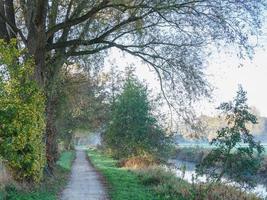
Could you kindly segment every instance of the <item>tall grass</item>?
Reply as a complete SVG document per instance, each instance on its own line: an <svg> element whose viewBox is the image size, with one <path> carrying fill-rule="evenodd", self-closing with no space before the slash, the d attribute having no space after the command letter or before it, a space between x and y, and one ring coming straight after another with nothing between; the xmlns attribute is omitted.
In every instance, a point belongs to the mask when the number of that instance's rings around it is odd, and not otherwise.
<svg viewBox="0 0 267 200"><path fill-rule="evenodd" d="M155 167L153 168L149 168L142 170L137 171L138 176L139 176L142 183L146 186L150 188L159 199L170 200L258 200L260 199L253 194L248 194L238 189L238 188L221 184L212 185L206 184L191 184L177 177L173 171L160 167Z"/></svg>

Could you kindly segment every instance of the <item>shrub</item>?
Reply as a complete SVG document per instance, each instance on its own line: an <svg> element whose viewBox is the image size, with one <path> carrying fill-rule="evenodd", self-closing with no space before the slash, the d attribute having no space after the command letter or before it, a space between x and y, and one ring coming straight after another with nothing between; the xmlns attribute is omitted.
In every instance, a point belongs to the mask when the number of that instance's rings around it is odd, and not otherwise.
<svg viewBox="0 0 267 200"><path fill-rule="evenodd" d="M118 166L121 167L129 168L133 169L137 169L144 168L158 164L159 164L159 161L156 161L153 157L145 156L134 156L134 157L123 159L119 161Z"/></svg>
<svg viewBox="0 0 267 200"><path fill-rule="evenodd" d="M43 134L45 126L45 119L44 115L45 107L44 103L45 99L43 94L37 85L32 79L33 73L33 62L30 58L25 58L24 52L17 49L16 44L14 40L9 43L0 40L0 113L0 119L1 123L0 128L0 153L15 179L19 181L34 182L38 182L42 177L43 168L45 163L45 154L43 140Z"/></svg>
<svg viewBox="0 0 267 200"><path fill-rule="evenodd" d="M215 181L219 182L223 176L226 176L229 180L234 181L245 186L254 187L257 180L257 173L260 168L262 159L262 154L264 150L263 146L258 142L254 141L254 138L247 128L249 124L256 124L257 122L256 116L249 112L249 108L247 104L246 92L240 87L234 102L222 103L218 109L222 110L227 122L227 126L220 129L217 133L217 137L212 140L211 144L216 146L203 160L197 168L197 172L200 174L206 174Z"/></svg>
<svg viewBox="0 0 267 200"><path fill-rule="evenodd" d="M111 121L108 126L107 131L103 136L104 142L107 147L111 149L111 153L117 158L126 158L134 156L148 156L146 155L157 157L163 156L167 151L168 147L170 147L170 139L165 133L153 115L151 105L149 101L147 89L136 79L129 76L124 85L122 93L117 98L113 106L111 117Z"/></svg>

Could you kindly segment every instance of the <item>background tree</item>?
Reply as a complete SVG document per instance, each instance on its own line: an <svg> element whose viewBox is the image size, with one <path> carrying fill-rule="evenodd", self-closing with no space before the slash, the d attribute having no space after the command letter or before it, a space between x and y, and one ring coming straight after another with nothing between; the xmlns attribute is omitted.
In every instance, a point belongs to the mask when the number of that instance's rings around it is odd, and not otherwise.
<svg viewBox="0 0 267 200"><path fill-rule="evenodd" d="M204 159L197 167L198 174L207 174L211 178L217 182L219 182L223 176L232 181L234 181L243 185L252 187L255 186L257 179L256 175L261 165L262 155L264 149L260 142L255 142L253 136L247 127L250 124L256 124L257 120L256 116L250 113L247 103L246 92L240 87L237 93L236 99L232 102L221 104L218 109L223 110L223 115L227 122L227 126L217 131L217 137L212 140L211 144L216 146Z"/></svg>
<svg viewBox="0 0 267 200"><path fill-rule="evenodd" d="M78 66L66 66L62 71L61 80L61 92L59 100L59 105L57 108L57 117L56 126L59 132L58 137L58 141L62 141L66 149L71 148L74 141L75 131L78 130L85 130L89 133L102 128L107 123L109 115L109 106L108 100L109 96L106 90L106 84L108 80L107 75L96 70L92 70L88 71L79 70Z"/></svg>
<svg viewBox="0 0 267 200"><path fill-rule="evenodd" d="M155 117L153 116L152 111L151 103L149 102L147 89L136 79L131 76L125 81L121 94L116 99L114 103L111 115L111 120L106 132L103 136L103 140L107 148L111 149L113 156L120 158L125 158L133 156L141 156L150 155L156 157L163 155L164 151L169 147L171 139L165 134L162 128L158 123Z"/></svg>
<svg viewBox="0 0 267 200"><path fill-rule="evenodd" d="M0 0L0 37L8 42L12 38L18 38L18 48L27 47L30 55L35 59L34 79L44 88L46 95L46 113L47 117L46 130L46 147L48 163L51 168L55 162L57 153L56 142L57 133L55 128L56 110L58 95L58 78L64 63L69 62L75 62L75 57L85 55L90 63L99 64L108 49L115 48L134 56L151 66L154 70L159 79L163 93L170 106L176 108L178 114L186 113L190 104L188 103L208 94L207 82L204 77L203 69L210 44L232 45L239 48L239 56L251 55L254 45L250 44L248 38L252 35L258 35L261 21L261 14L265 7L264 0L246 0L242 1L222 0L158 0L154 1L148 0L138 0L134 1L122 0L17 0Z"/></svg>

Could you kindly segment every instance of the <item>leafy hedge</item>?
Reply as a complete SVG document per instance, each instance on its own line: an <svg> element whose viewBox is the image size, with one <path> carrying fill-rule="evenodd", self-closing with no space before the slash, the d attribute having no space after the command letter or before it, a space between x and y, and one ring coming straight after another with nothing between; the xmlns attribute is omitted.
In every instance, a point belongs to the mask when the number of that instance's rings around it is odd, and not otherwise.
<svg viewBox="0 0 267 200"><path fill-rule="evenodd" d="M23 51L18 50L17 45L15 40L12 40L9 44L0 39L0 123L0 154L6 162L7 166L10 170L15 180L31 182L38 182L42 177L43 168L45 164L45 149L43 141L43 134L45 126L45 118L44 114L45 108L45 99L43 94L36 83L32 80L33 74L33 63L32 59L26 58Z"/></svg>

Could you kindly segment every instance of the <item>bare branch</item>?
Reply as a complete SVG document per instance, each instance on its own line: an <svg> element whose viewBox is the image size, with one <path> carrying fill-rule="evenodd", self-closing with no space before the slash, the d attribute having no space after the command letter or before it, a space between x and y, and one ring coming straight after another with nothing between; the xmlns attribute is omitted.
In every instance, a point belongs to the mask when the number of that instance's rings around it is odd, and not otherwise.
<svg viewBox="0 0 267 200"><path fill-rule="evenodd" d="M70 27L78 24L83 22L87 20L93 16L98 12L108 7L109 0L103 0L99 5L94 7L84 15L80 17L68 20L64 22L58 24L53 27L47 31L47 38L48 38L54 33L62 29Z"/></svg>
<svg viewBox="0 0 267 200"><path fill-rule="evenodd" d="M21 30L17 28L15 24L12 24L2 12L0 12L0 17L2 20L3 21L7 23L7 24L11 29L14 33L18 33L19 34L21 38L25 45L27 42L27 41L25 37L21 31Z"/></svg>
<svg viewBox="0 0 267 200"><path fill-rule="evenodd" d="M93 50L88 50L80 51L76 52L76 51L72 52L68 52L67 51L66 56L76 56L89 55L93 54L98 53L101 51L105 50L112 47L111 45L107 45L102 47L91 49Z"/></svg>

